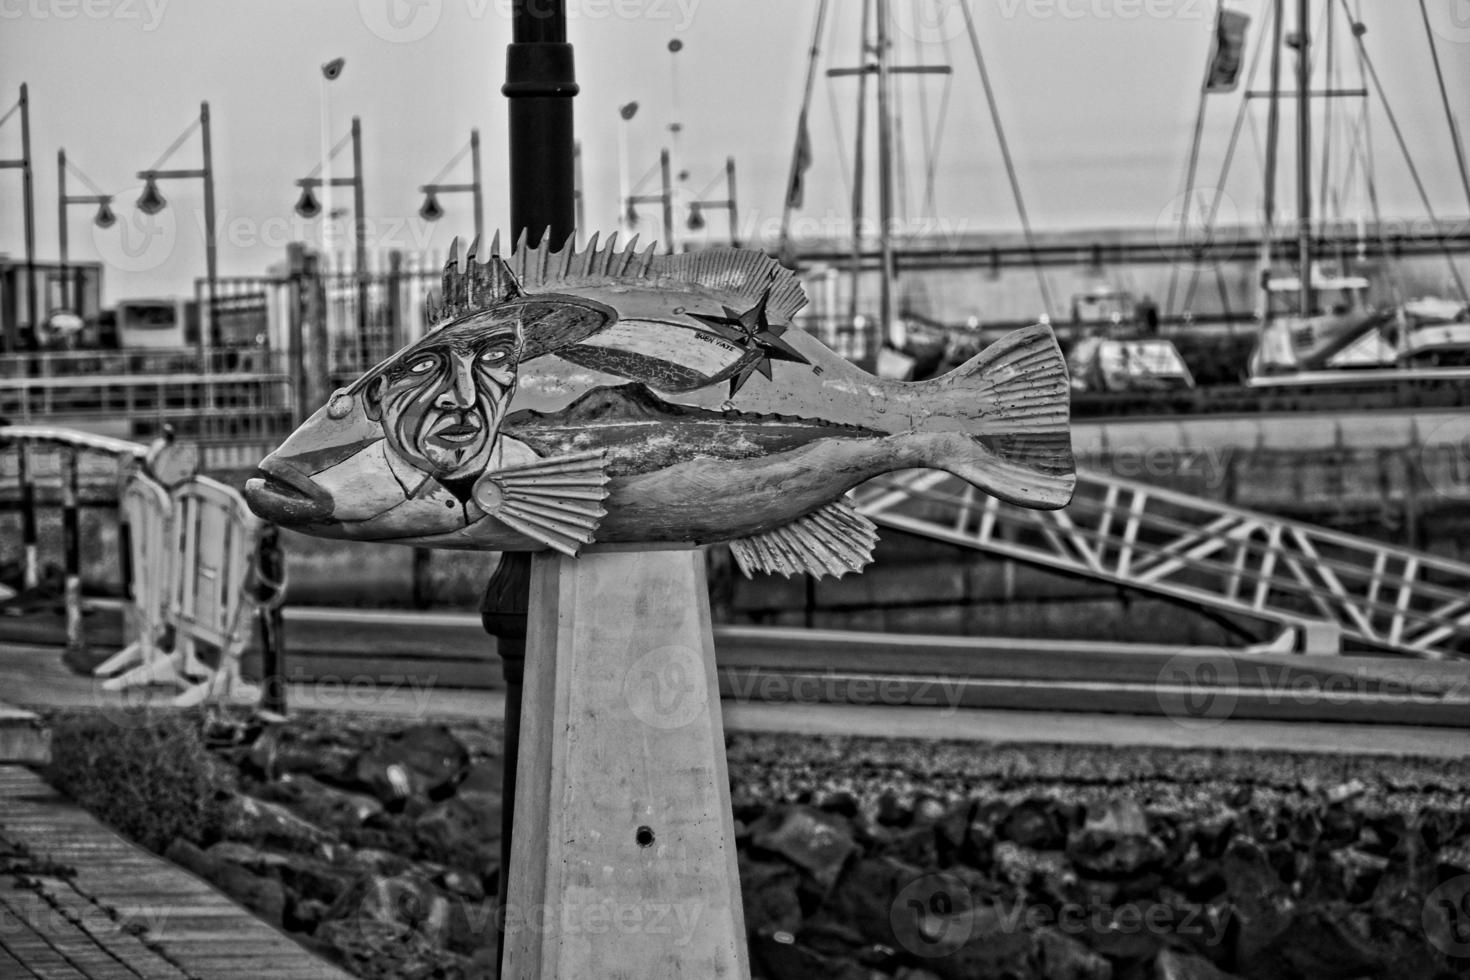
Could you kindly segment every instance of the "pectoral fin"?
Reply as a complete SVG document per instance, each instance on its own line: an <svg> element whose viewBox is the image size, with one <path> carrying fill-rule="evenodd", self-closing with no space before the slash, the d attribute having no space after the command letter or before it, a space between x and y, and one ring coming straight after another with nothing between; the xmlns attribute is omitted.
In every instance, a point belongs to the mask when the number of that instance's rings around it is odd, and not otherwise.
<svg viewBox="0 0 1470 980"><path fill-rule="evenodd" d="M473 489L474 500L482 510L528 537L574 558L581 546L591 543L606 511L602 503L608 494L604 451L595 450L546 459L486 473L477 480Z"/></svg>
<svg viewBox="0 0 1470 980"><path fill-rule="evenodd" d="M754 572L779 573L786 577L796 573L807 573L817 577L827 574L839 577L851 571L858 571L873 561L872 552L878 538L876 525L857 512L845 499L834 502L791 523L749 538L730 541L730 547L735 560L747 577L752 577Z"/></svg>

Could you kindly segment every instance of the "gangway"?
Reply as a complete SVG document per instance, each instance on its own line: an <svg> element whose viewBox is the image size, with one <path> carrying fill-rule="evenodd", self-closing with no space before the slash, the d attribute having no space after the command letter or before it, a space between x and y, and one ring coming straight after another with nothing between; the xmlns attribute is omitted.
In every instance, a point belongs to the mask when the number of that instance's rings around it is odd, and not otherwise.
<svg viewBox="0 0 1470 980"><path fill-rule="evenodd" d="M1074 501L1061 511L1037 511L1007 505L940 471L915 469L872 480L853 494L857 509L879 525L1008 557L1059 572L1091 578L1221 612L1267 621L1295 631L1306 653L1338 652L1341 638L1393 653L1436 659L1470 655L1470 564L1244 509L1094 471L1079 471Z"/></svg>

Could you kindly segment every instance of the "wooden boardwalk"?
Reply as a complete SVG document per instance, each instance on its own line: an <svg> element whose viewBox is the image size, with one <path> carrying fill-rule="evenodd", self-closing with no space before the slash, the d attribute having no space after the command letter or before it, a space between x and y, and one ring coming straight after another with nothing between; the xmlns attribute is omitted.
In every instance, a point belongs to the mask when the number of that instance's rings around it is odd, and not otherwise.
<svg viewBox="0 0 1470 980"><path fill-rule="evenodd" d="M321 960L196 877L127 842L49 786L29 768L0 765L0 970L3 980L233 980L351 980L351 975Z"/></svg>

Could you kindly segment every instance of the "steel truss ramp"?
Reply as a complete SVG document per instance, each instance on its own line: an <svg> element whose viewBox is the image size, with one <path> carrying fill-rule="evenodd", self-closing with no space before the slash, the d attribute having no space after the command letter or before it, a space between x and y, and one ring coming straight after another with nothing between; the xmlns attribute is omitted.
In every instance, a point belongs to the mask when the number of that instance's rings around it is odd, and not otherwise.
<svg viewBox="0 0 1470 980"><path fill-rule="evenodd" d="M854 493L857 509L879 525L982 550L1057 571L1089 577L1227 613L1242 614L1295 630L1306 652L1338 652L1341 638L1382 650L1432 659L1470 655L1470 565L1099 473L1080 471L1074 501L1061 511L1037 511L1006 504L941 471L913 469L872 480Z"/></svg>

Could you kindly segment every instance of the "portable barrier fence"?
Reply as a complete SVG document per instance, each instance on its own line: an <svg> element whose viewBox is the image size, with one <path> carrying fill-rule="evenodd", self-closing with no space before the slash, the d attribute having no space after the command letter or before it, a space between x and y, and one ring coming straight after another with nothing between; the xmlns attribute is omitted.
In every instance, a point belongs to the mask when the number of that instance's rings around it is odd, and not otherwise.
<svg viewBox="0 0 1470 980"><path fill-rule="evenodd" d="M59 497L62 515L65 580L63 591L68 655L84 655L81 540L78 515L84 458L88 486L116 480L119 535L118 548L130 627L126 647L94 668L104 689L116 691L162 684L176 688L172 703L183 708L214 698L258 703L263 691L241 679L240 659L251 638L253 621L259 621L266 668L264 708L283 713L280 601L284 592L284 565L273 528L255 518L235 489L195 472L198 448L165 437L147 446L65 430L15 426L0 428L0 455L14 453L15 497L20 506L24 556L19 592L7 601L22 602L41 587L36 529L43 480L50 474L59 475ZM49 469L35 465L44 456L55 457Z"/></svg>

